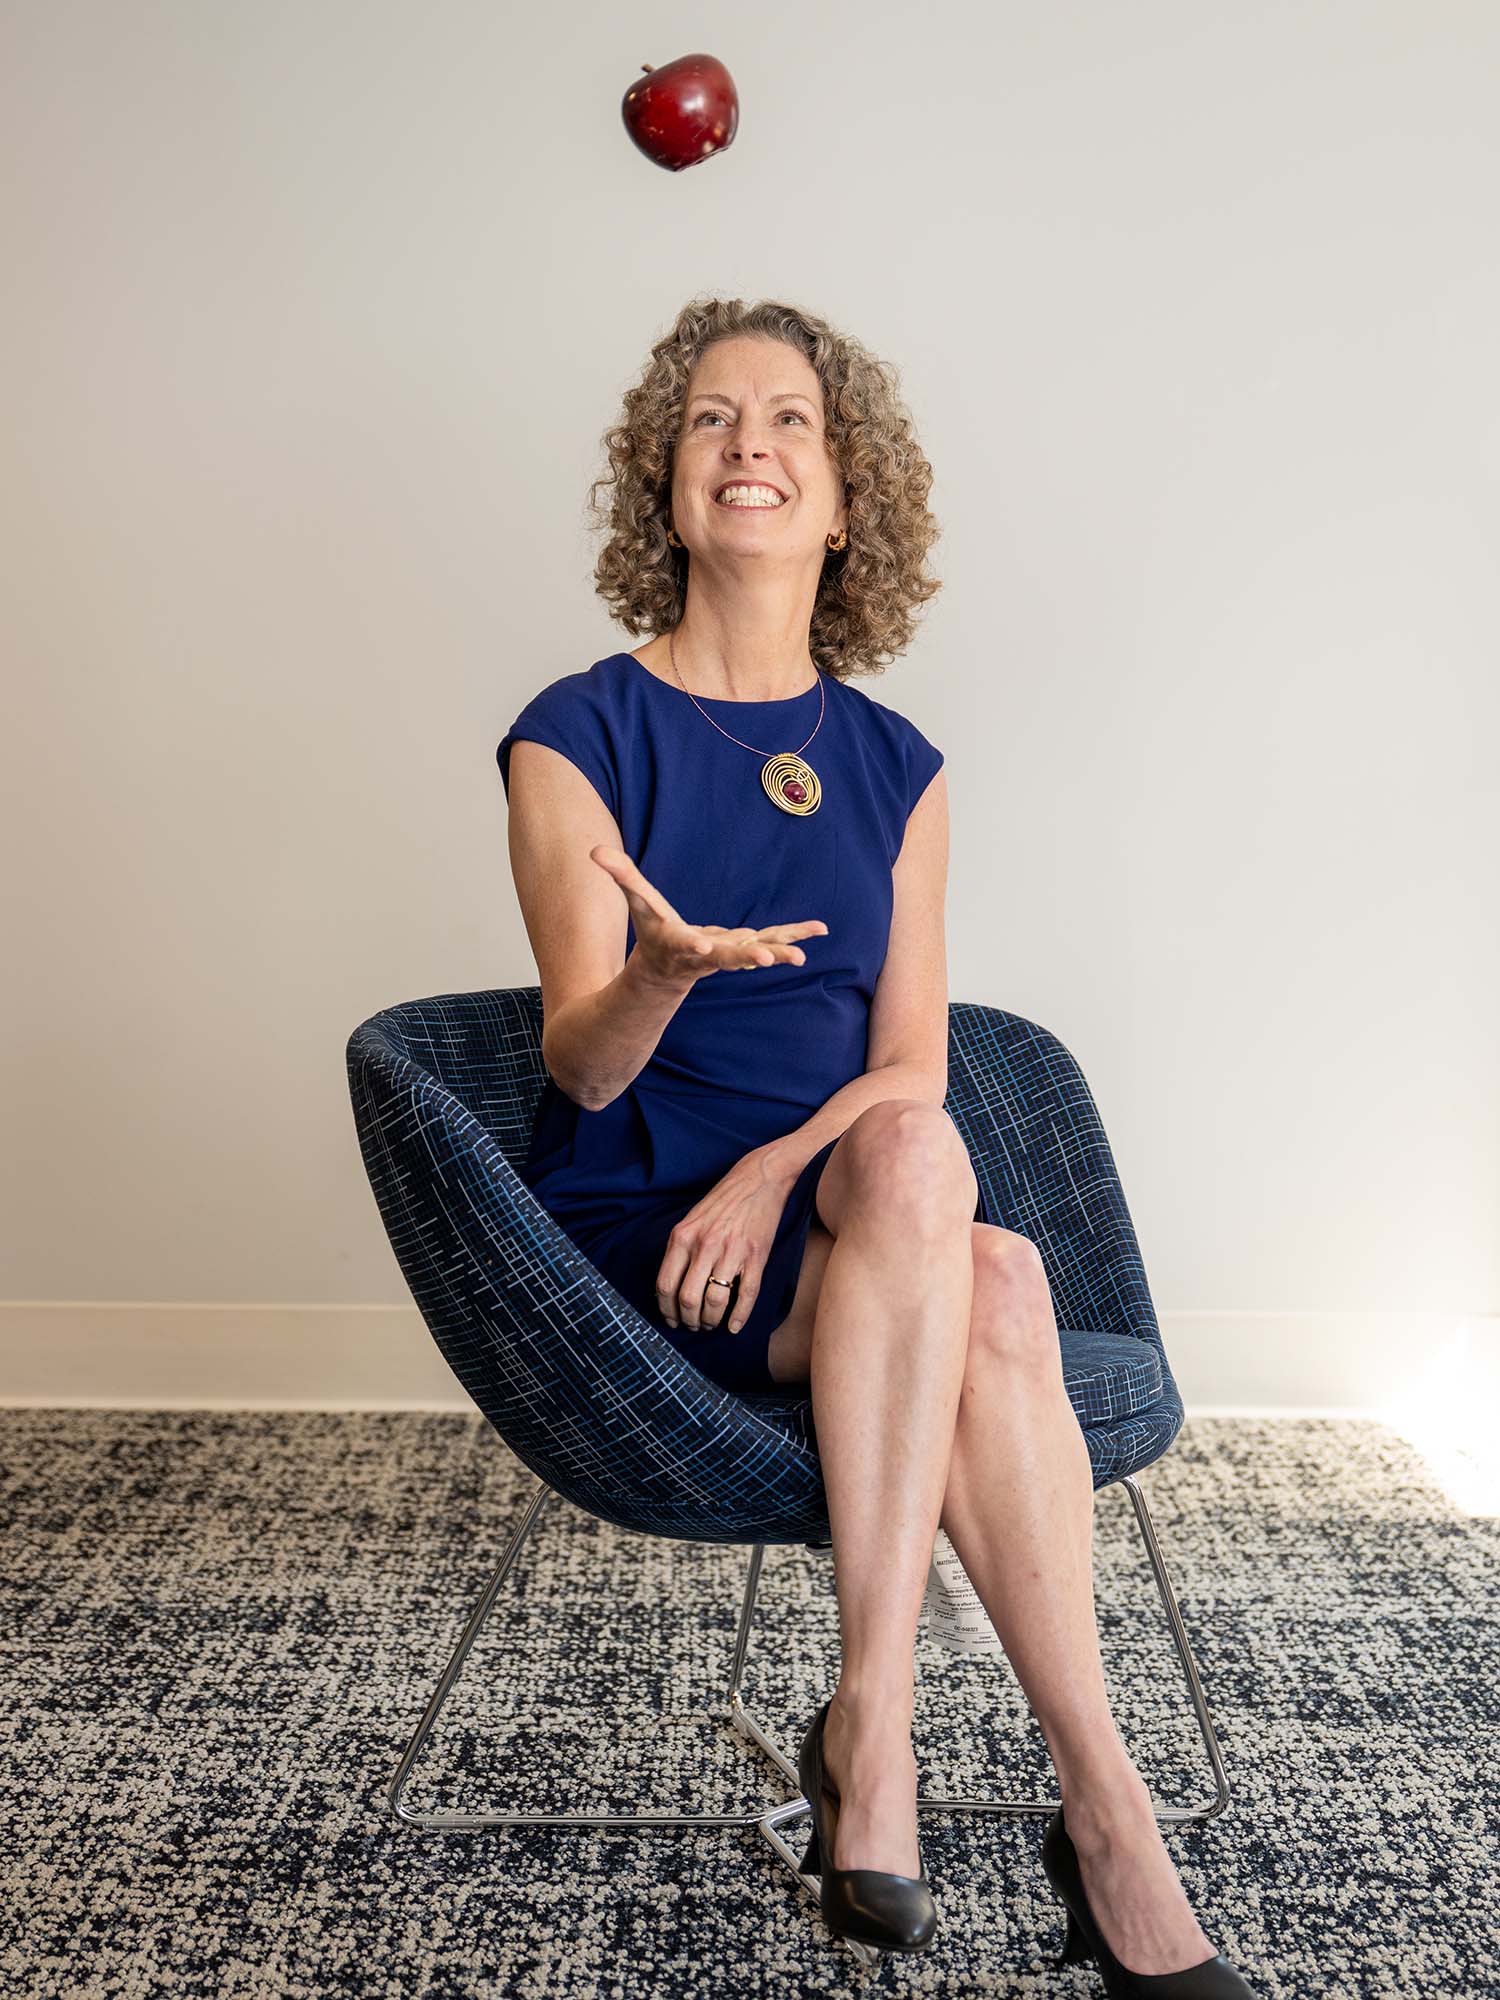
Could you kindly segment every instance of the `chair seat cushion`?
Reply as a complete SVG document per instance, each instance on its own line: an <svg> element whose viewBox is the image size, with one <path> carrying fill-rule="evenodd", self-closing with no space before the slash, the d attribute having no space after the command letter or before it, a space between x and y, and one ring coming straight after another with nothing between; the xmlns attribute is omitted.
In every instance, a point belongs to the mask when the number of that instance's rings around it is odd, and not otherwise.
<svg viewBox="0 0 1500 2000"><path fill-rule="evenodd" d="M1114 1424L1152 1408L1164 1392L1160 1350L1154 1342L1140 1337L1096 1331L1060 1329L1064 1381L1074 1408L1084 1429Z"/></svg>
<svg viewBox="0 0 1500 2000"><path fill-rule="evenodd" d="M1115 1423L1151 1408L1163 1394L1159 1348L1146 1339L1104 1332L1059 1329L1065 1387L1083 1428L1087 1429ZM776 1389L735 1392L738 1398L803 1446L815 1448L810 1390L804 1385L789 1383Z"/></svg>

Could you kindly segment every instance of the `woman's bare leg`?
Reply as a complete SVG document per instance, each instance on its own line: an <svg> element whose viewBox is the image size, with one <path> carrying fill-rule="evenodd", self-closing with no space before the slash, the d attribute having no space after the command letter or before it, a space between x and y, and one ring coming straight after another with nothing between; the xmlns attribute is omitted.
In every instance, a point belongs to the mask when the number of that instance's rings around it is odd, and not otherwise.
<svg viewBox="0 0 1500 2000"><path fill-rule="evenodd" d="M1142 1974L1174 1971L1212 1956L1215 1949L1199 1927L1163 1843L1146 1788L1120 1739L1109 1705L1099 1650L1092 1584L1093 1483L1088 1450L1066 1392L1050 1292L1035 1245L1009 1232L980 1225L973 1228L974 1313L941 1522L991 1618L1041 1728L1057 1772L1068 1831L1078 1850L1091 1907L1116 1958Z"/></svg>
<svg viewBox="0 0 1500 2000"><path fill-rule="evenodd" d="M813 1411L832 1534L842 1658L825 1735L826 1768L841 1797L833 1865L919 1874L915 1803L918 1776L911 1741L915 1636L945 1489L969 1339L973 1278L970 1236L977 1188L961 1142L943 1109L914 1100L891 1100L862 1113L830 1158L818 1197L834 1233L817 1300L810 1365Z"/></svg>

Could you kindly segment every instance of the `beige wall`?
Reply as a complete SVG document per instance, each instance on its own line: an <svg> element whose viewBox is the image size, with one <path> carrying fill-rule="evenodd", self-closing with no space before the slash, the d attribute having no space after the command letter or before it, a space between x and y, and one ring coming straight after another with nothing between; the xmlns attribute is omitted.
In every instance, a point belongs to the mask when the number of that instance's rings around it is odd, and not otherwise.
<svg viewBox="0 0 1500 2000"><path fill-rule="evenodd" d="M8 701L4 1296L13 1393L117 1393L88 1344L147 1305L326 1308L345 1331L332 1379L362 1393L358 1307L409 1304L357 1157L341 1057L349 1029L384 1003L535 978L509 875L495 743L536 686L629 644L592 596L583 497L621 391L683 299L700 288L802 301L896 362L935 471L943 589L911 654L867 686L945 747L952 801L951 990L1047 1023L1084 1064L1120 1164L1170 1345L1200 1399L1359 1403L1372 1327L1476 1328L1500 1309L1496 734L1499 13L1486 5L1133 5L708 9L11 3L0 66L7 418L3 478ZM628 146L617 104L638 68L704 46L738 76L743 124L725 157L671 177ZM201 1378L225 1322L182 1313L157 1401ZM1266 1328L1269 1383L1228 1364L1250 1328Z"/></svg>

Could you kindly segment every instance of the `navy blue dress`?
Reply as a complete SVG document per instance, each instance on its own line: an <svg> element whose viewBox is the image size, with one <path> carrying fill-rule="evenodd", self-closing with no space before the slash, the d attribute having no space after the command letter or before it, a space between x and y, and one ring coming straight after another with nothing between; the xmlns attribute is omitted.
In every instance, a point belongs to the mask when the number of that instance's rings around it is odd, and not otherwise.
<svg viewBox="0 0 1500 2000"><path fill-rule="evenodd" d="M585 773L615 819L622 848L687 921L737 927L822 919L829 933L799 940L807 962L714 972L690 988L637 1079L600 1111L583 1110L547 1078L521 1178L609 1282L705 1374L729 1389L772 1389L766 1347L793 1303L819 1177L836 1139L811 1156L787 1199L751 1315L737 1335L726 1330L739 1290L735 1285L717 1330L667 1326L654 1292L672 1227L747 1152L799 1128L841 1087L865 1071L870 1007L887 948L893 904L892 874L910 813L944 759L912 723L854 686L825 673L803 695L760 703L696 697L737 744L711 725L687 694L623 651L551 683L529 701L496 750L508 798L510 745L518 738L549 744ZM801 751L823 788L816 811L794 816L776 805L761 785L765 756Z"/></svg>

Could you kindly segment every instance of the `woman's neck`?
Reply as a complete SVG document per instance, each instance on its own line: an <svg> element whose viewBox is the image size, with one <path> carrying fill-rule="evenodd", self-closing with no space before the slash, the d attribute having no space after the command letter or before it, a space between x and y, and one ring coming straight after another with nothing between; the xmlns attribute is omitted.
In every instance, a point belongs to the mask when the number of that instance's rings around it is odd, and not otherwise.
<svg viewBox="0 0 1500 2000"><path fill-rule="evenodd" d="M805 629L799 642L756 642L754 635L696 637L685 621L640 649L634 657L659 677L702 698L749 702L789 699L807 691L816 684L816 670L807 646Z"/></svg>

